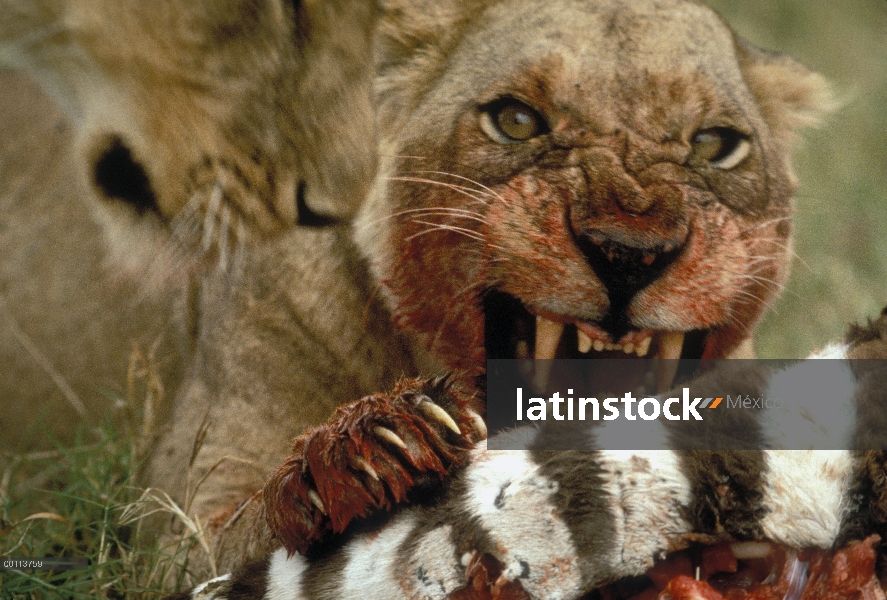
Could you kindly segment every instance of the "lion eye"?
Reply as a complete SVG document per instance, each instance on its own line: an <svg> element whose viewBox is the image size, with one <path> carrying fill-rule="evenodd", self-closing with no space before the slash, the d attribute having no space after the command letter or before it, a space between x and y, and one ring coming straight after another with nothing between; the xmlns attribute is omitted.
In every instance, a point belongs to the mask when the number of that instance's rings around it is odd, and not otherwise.
<svg viewBox="0 0 887 600"><path fill-rule="evenodd" d="M525 141L545 133L547 126L541 115L535 110L522 102L510 99L492 104L485 108L481 114L481 126L485 133L495 141L502 143Z"/></svg>
<svg viewBox="0 0 887 600"><path fill-rule="evenodd" d="M698 131L693 137L692 144L694 155L698 158L709 162L711 166L721 169L731 169L741 163L749 154L751 146L747 136L735 130L723 127L717 127Z"/></svg>

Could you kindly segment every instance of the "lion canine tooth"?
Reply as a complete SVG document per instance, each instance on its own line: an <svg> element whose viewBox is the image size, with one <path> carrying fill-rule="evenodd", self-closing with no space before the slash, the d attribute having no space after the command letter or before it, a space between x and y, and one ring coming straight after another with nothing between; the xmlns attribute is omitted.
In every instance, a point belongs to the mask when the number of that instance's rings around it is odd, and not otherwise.
<svg viewBox="0 0 887 600"><path fill-rule="evenodd" d="M657 357L663 359L675 360L680 358L685 338L685 332L681 331L670 331L661 333L659 344L659 353Z"/></svg>
<svg viewBox="0 0 887 600"><path fill-rule="evenodd" d="M593 345L592 339L586 334L582 331L580 329L577 333L578 341L578 349L580 353L585 354L589 352Z"/></svg>
<svg viewBox="0 0 887 600"><path fill-rule="evenodd" d="M563 324L554 322L537 315L536 322L536 337L534 355L535 360L554 359L564 328Z"/></svg>
<svg viewBox="0 0 887 600"><path fill-rule="evenodd" d="M657 385L657 393L664 393L670 389L674 380L679 364L678 360L659 360L658 362L656 375Z"/></svg>
<svg viewBox="0 0 887 600"><path fill-rule="evenodd" d="M554 358L564 330L564 324L554 322L537 315L536 320L536 330L534 354L536 361L542 360L546 362L534 362L533 384L536 390L542 392L547 389L551 370L551 363L546 361Z"/></svg>
<svg viewBox="0 0 887 600"><path fill-rule="evenodd" d="M661 359L658 364L657 371L657 390L660 394L670 389L675 377L678 367L678 359L680 358L684 342L685 332L679 331L671 331L669 332L662 332L660 335L657 358Z"/></svg>
<svg viewBox="0 0 887 600"><path fill-rule="evenodd" d="M523 340L519 340L516 345L516 359L526 359L530 357L529 346L527 342Z"/></svg>
<svg viewBox="0 0 887 600"><path fill-rule="evenodd" d="M638 344L636 350L635 350L638 357L642 357L646 356L649 350L652 341L652 337L646 337Z"/></svg>

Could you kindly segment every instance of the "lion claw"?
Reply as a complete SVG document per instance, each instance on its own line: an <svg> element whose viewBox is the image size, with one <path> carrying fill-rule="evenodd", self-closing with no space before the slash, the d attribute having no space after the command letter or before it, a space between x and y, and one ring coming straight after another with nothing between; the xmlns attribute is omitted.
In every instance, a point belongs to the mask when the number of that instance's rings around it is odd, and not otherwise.
<svg viewBox="0 0 887 600"><path fill-rule="evenodd" d="M437 420L458 435L462 434L461 430L451 416L442 408L428 399L423 399L419 404L419 408L428 418Z"/></svg>
<svg viewBox="0 0 887 600"><path fill-rule="evenodd" d="M380 481L379 475L368 461L359 456L352 457L352 464L358 469L363 471L369 475L372 479L376 481Z"/></svg>
<svg viewBox="0 0 887 600"><path fill-rule="evenodd" d="M488 435L488 430L484 420L479 414L472 409L468 408L466 411L472 424L479 435L479 439L486 439Z"/></svg>
<svg viewBox="0 0 887 600"><path fill-rule="evenodd" d="M396 433L391 430L384 427L378 426L373 428L373 432L381 439L386 441L404 450L407 450L407 445Z"/></svg>
<svg viewBox="0 0 887 600"><path fill-rule="evenodd" d="M443 380L408 380L400 383L390 395L378 394L339 408L330 422L297 438L291 455L274 473L263 490L268 526L289 552L305 552L329 535L342 532L355 519L365 517L374 511L390 509L394 504L406 501L410 492L417 484L439 482L464 461L474 442L486 437L486 428L480 415L467 406L471 399L461 395Z"/></svg>
<svg viewBox="0 0 887 600"><path fill-rule="evenodd" d="M327 515L327 511L324 505L322 500L317 492L313 489L309 489L307 493L308 498L314 506L318 508L322 514Z"/></svg>

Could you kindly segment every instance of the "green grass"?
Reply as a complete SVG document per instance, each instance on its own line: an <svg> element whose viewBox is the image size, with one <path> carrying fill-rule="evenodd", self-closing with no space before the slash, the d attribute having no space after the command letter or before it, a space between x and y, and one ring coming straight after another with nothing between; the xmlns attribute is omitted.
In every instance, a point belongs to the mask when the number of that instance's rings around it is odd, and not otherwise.
<svg viewBox="0 0 887 600"><path fill-rule="evenodd" d="M120 431L111 423L81 433L73 447L27 455L5 456L5 467L0 476L0 555L22 557L90 557L90 568L82 571L0 571L0 600L82 599L107 598L116 600L158 598L164 582L181 581L173 576L171 555L183 561L192 541L186 540L162 552L149 528L149 513L172 515L162 496L157 501L145 495L134 483L136 446L129 435Z"/></svg>

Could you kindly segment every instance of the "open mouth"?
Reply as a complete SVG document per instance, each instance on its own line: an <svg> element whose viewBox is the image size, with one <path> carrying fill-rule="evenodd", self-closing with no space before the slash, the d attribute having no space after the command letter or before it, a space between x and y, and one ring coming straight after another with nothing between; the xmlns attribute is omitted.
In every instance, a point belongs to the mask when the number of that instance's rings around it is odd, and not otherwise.
<svg viewBox="0 0 887 600"><path fill-rule="evenodd" d="M623 332L609 331L602 325L577 319L564 315L532 313L517 299L503 292L491 291L484 299L486 355L488 359L623 359L638 358L665 359L675 367L677 359L697 359L702 356L708 330L673 331L640 330L622 326ZM660 387L671 385L674 372L670 376L660 376Z"/></svg>
<svg viewBox="0 0 887 600"><path fill-rule="evenodd" d="M530 313L519 300L505 293L494 291L487 294L484 301L486 353L487 358L496 359L654 358L665 359L701 358L708 330L678 331L661 331L630 329L620 334L611 333L598 324L579 320L565 315Z"/></svg>

